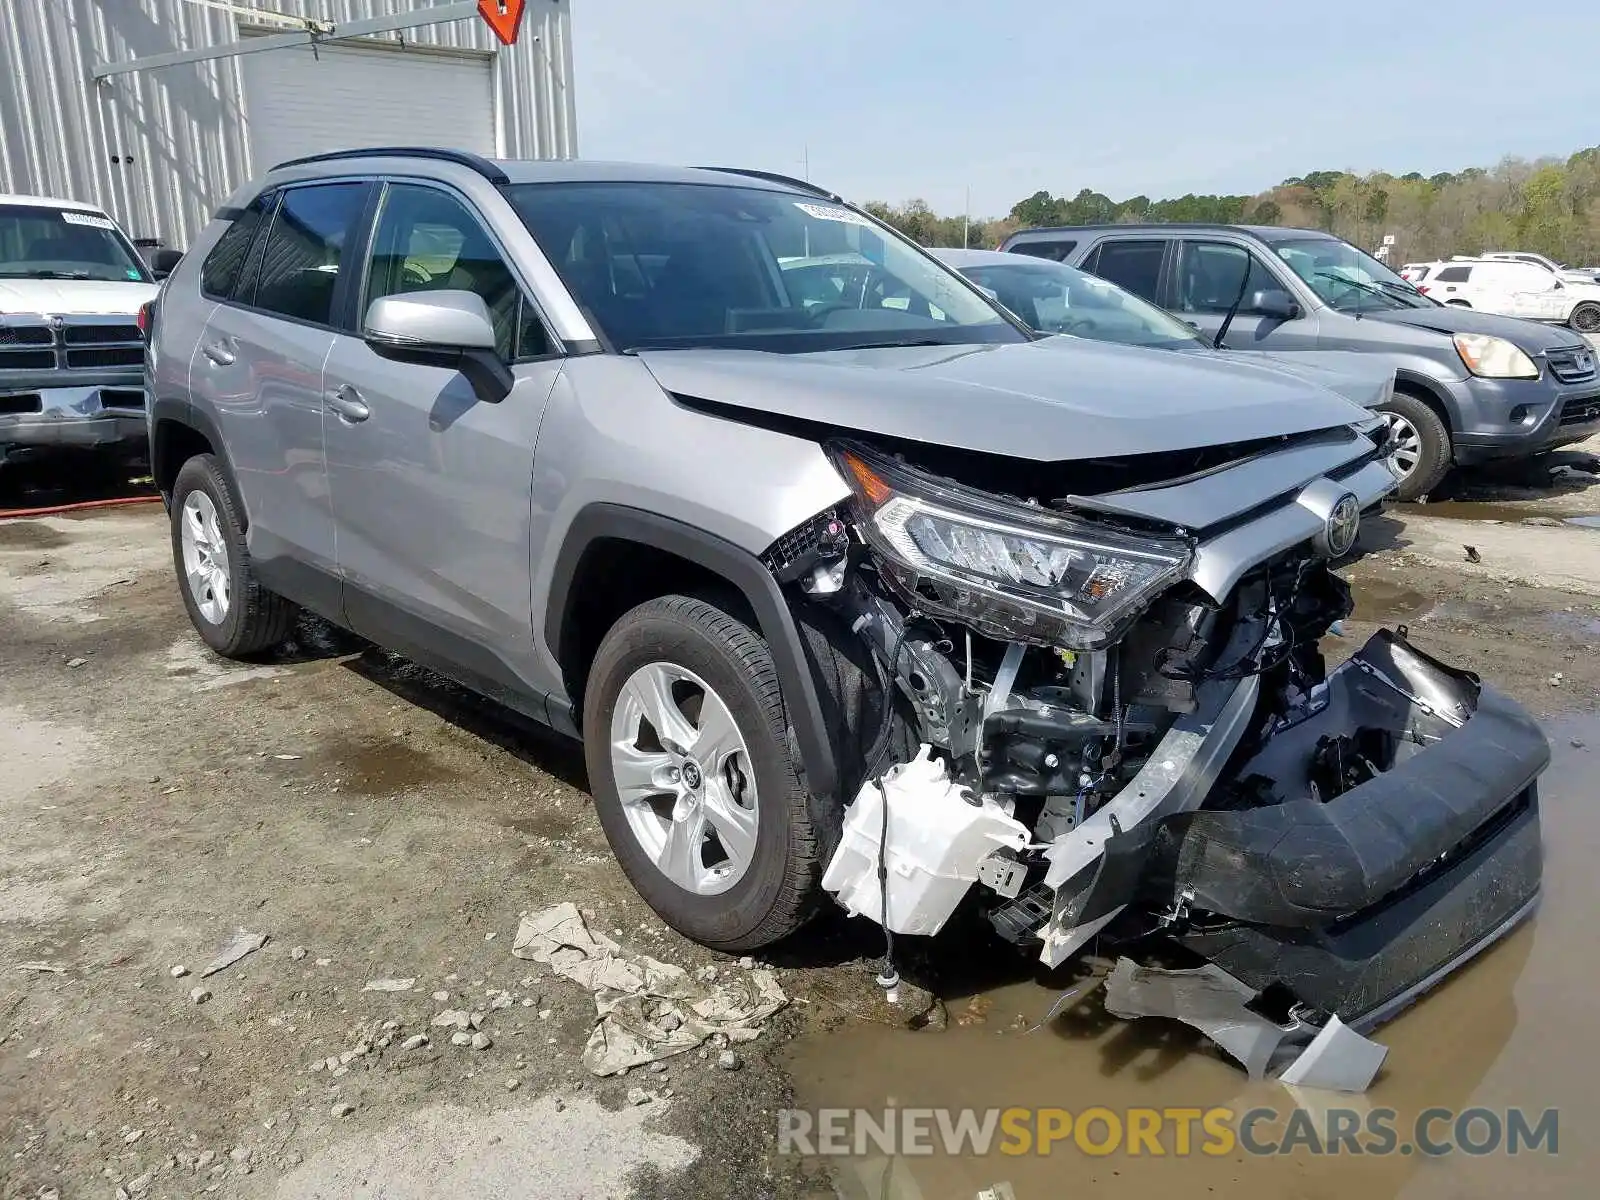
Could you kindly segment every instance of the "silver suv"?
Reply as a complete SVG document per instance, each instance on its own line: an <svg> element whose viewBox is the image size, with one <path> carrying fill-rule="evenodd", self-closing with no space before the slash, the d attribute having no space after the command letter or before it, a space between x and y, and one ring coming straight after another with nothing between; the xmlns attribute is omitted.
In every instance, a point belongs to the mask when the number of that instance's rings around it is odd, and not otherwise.
<svg viewBox="0 0 1600 1200"><path fill-rule="evenodd" d="M791 934L832 895L896 933L934 933L964 899L1015 942L1058 964L1096 935L1160 928L1254 989L1283 984L1308 1030L1318 1014L1374 1020L1498 936L1532 907L1541 881L1535 780L1549 754L1536 724L1490 688L1383 631L1338 669L1326 671L1317 642L1352 606L1329 562L1351 550L1361 520L1394 486L1378 418L1315 384L1234 363L1029 332L967 281L855 207L806 184L760 173L562 162L490 162L450 151L364 150L285 163L227 201L165 286L152 319L150 435L185 604L201 637L222 655L253 656L285 638L301 606L583 740L596 810L624 871L666 921L709 946L743 951ZM862 260L848 297L796 286L783 264L833 254Z"/></svg>

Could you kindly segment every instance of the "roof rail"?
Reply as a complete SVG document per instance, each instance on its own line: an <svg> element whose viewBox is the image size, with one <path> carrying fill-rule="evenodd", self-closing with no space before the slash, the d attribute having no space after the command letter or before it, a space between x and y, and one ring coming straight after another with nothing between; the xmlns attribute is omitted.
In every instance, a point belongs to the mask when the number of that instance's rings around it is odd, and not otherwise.
<svg viewBox="0 0 1600 1200"><path fill-rule="evenodd" d="M471 152L437 147L364 147L300 157L275 164L271 171L307 164L355 158L397 157L425 158L450 162L467 167L497 186L509 184L509 178L503 170L489 160Z"/></svg>
<svg viewBox="0 0 1600 1200"><path fill-rule="evenodd" d="M744 176L789 186L822 197L839 204L846 203L839 196L809 182L778 173L752 169L732 167L708 167L702 169Z"/></svg>

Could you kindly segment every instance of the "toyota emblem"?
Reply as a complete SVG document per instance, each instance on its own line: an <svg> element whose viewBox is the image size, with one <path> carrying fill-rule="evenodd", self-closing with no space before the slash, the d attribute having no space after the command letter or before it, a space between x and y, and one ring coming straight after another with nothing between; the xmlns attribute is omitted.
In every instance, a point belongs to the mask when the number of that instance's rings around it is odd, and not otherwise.
<svg viewBox="0 0 1600 1200"><path fill-rule="evenodd" d="M1355 496L1346 493L1335 505L1326 521L1323 539L1327 555L1334 559L1342 558L1353 549L1359 533L1361 517L1360 508Z"/></svg>

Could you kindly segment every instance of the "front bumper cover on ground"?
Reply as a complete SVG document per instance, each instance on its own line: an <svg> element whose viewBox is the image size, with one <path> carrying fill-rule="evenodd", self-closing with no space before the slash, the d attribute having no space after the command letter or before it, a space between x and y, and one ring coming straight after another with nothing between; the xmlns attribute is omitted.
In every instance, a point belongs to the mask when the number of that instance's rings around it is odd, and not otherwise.
<svg viewBox="0 0 1600 1200"><path fill-rule="evenodd" d="M1539 892L1542 860L1535 779L1549 762L1549 746L1534 720L1511 700L1418 651L1400 634L1381 631L1331 675L1315 712L1276 731L1232 777L1257 780L1282 802L1181 812L1122 831L1105 843L1105 861L1075 908L1080 920L1127 905L1174 915L1173 929L1182 943L1251 987L1285 986L1303 1005L1369 1029L1506 932L1533 909ZM1378 729L1394 741L1391 768L1325 802L1313 795L1310 763L1323 739Z"/></svg>

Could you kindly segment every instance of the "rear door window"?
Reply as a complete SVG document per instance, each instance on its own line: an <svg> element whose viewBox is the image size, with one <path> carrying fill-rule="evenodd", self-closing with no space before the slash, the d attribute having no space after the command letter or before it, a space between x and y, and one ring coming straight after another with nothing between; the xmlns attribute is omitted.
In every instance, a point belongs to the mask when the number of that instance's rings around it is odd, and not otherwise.
<svg viewBox="0 0 1600 1200"><path fill-rule="evenodd" d="M350 238L361 218L370 189L366 182L340 182L287 188L268 235L253 299L255 307L292 319L319 325L333 325L335 298L342 272L350 265L346 252Z"/></svg>
<svg viewBox="0 0 1600 1200"><path fill-rule="evenodd" d="M1472 268L1465 266L1450 266L1442 268L1430 279L1430 283L1460 283L1469 281Z"/></svg>
<svg viewBox="0 0 1600 1200"><path fill-rule="evenodd" d="M1162 239L1136 240L1114 240L1103 243L1096 252L1093 263L1085 268L1153 303L1160 303L1159 293L1162 266L1167 243Z"/></svg>

